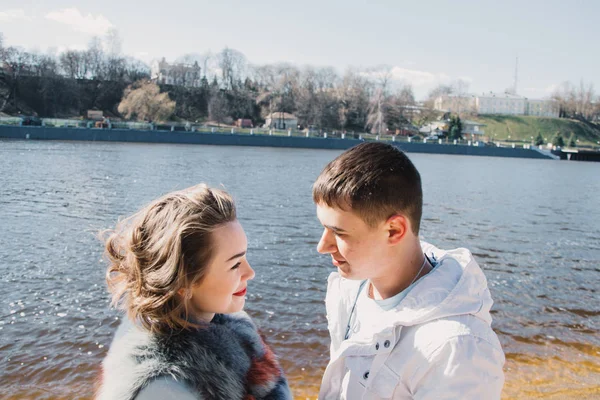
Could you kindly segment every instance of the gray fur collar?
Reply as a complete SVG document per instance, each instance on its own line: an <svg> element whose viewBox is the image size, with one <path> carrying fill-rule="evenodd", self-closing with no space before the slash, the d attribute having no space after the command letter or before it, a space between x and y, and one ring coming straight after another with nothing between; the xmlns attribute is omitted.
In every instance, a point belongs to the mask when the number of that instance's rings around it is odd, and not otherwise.
<svg viewBox="0 0 600 400"><path fill-rule="evenodd" d="M292 399L285 378L271 351L263 341L249 317L244 312L227 315L216 315L212 322L206 328L192 331L181 331L164 338L154 335L129 322L126 318L119 328L103 364L102 380L97 400L132 400L144 386L159 377L171 377L185 384L197 392L199 399L212 400L255 399Z"/></svg>

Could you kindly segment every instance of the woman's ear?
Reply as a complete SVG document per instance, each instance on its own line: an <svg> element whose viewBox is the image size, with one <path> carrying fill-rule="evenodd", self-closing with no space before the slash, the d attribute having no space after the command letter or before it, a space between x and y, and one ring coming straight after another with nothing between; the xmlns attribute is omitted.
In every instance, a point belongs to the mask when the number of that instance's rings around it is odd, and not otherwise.
<svg viewBox="0 0 600 400"><path fill-rule="evenodd" d="M186 300L190 300L192 297L192 291L193 290L189 289L182 288L177 291L178 295L182 297L182 298Z"/></svg>
<svg viewBox="0 0 600 400"><path fill-rule="evenodd" d="M389 244L396 245L403 239L410 228L410 224L407 218L403 215L399 214L395 214L386 220L386 225L388 233L388 240Z"/></svg>

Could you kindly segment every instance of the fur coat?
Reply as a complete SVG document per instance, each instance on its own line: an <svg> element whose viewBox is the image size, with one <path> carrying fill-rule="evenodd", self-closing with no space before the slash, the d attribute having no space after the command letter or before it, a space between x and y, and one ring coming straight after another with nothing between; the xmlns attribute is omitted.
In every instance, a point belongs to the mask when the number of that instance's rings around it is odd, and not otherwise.
<svg viewBox="0 0 600 400"><path fill-rule="evenodd" d="M97 400L134 400L140 390L157 378L167 377L183 383L193 391L199 400L233 400L237 399L250 400L291 400L292 396L285 377L271 349L265 344L251 320L244 312L227 315L217 314L206 328L174 332L169 336L154 335L136 326L126 319L119 328L102 366L102 375L97 396Z"/></svg>

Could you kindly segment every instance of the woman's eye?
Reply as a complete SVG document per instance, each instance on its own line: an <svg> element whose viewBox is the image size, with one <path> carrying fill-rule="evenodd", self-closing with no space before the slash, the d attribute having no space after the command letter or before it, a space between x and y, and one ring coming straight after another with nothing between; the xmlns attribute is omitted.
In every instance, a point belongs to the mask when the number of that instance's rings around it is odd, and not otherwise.
<svg viewBox="0 0 600 400"><path fill-rule="evenodd" d="M241 262L238 262L238 263L234 265L231 269L233 270L239 268L241 264Z"/></svg>

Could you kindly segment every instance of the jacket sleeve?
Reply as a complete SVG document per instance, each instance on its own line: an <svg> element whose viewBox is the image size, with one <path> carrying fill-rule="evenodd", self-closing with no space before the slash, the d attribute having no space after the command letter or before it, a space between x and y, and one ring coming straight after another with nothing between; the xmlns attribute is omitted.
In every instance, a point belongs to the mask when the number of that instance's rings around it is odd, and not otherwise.
<svg viewBox="0 0 600 400"><path fill-rule="evenodd" d="M453 337L434 352L428 360L424 359L423 367L416 372L409 385L414 400L425 400L434 399L438 400L453 399L500 399L504 381L503 366L505 359L502 350L479 337L468 335Z"/></svg>
<svg viewBox="0 0 600 400"><path fill-rule="evenodd" d="M189 400L202 400L199 394L195 393L184 384L170 377L162 377L153 381L140 391L135 398L135 400L162 400L166 399Z"/></svg>

